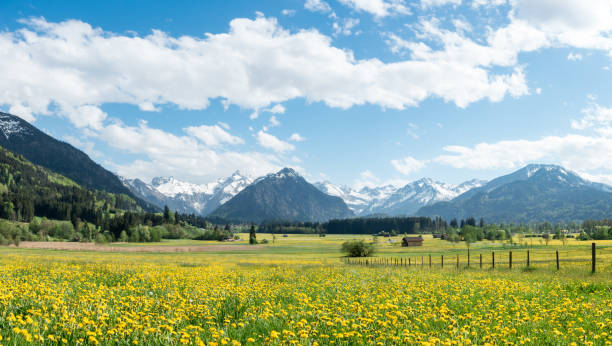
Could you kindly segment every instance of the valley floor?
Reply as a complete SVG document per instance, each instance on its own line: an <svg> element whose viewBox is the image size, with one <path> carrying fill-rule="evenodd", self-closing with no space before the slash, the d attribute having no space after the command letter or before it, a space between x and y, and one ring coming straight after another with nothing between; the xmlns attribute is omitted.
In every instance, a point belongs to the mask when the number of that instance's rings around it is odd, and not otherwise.
<svg viewBox="0 0 612 346"><path fill-rule="evenodd" d="M379 238L377 258L424 260L425 264L411 267L346 265L339 252L340 244L347 239L359 238L371 240L369 236L328 236L324 238L303 235L275 236L258 234L258 239L269 239L270 244L248 248L244 241L232 244L178 240L154 244L159 248L185 248L201 246L218 249L214 252L104 252L14 248L0 247L0 344L20 344L32 342L82 344L304 344L444 344L456 341L461 344L607 344L612 343L612 241L598 242L598 273L590 274L590 242L571 241L565 245L558 243L510 246L505 243L478 242L470 249L474 263L466 269L466 246L427 238L423 247L401 248L397 239ZM482 270L478 265L479 255L489 256L493 249L500 258L494 271L486 260ZM450 261L443 268L435 261L430 269L427 262L430 253L434 260L444 255ZM548 258L558 250L563 260L559 272ZM535 258L530 269L526 268L524 254L529 249ZM129 249L147 245L98 245L98 247ZM505 256L512 249L515 265L510 270ZM458 269L454 262L459 253L461 261Z"/></svg>

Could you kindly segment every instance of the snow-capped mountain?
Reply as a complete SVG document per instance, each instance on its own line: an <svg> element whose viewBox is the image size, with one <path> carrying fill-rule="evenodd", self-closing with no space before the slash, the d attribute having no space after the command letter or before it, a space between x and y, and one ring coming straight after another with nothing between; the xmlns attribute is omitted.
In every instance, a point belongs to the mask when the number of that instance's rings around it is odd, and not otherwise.
<svg viewBox="0 0 612 346"><path fill-rule="evenodd" d="M350 209L357 215L361 215L364 210L369 206L378 201L383 200L395 192L396 188L391 185L371 188L367 187L357 190L347 186L337 186L327 181L323 182L319 182L312 184L324 193L342 198Z"/></svg>
<svg viewBox="0 0 612 346"><path fill-rule="evenodd" d="M489 222L530 222L534 221L565 222L589 219L601 219L609 216L612 209L612 194L609 186L589 181L581 177L576 173L557 165L543 164L531 164L512 173L492 180L481 187L472 189L448 202L437 203L422 208L416 213L421 216L440 216L447 220L454 218L460 219L472 216L482 217Z"/></svg>
<svg viewBox="0 0 612 346"><path fill-rule="evenodd" d="M153 178L151 184L147 184L138 179L122 179L124 184L135 194L151 203L162 207L166 205L171 209L184 213L192 213L205 216L233 197L253 182L252 178L237 171L229 177L224 178L208 184L195 184L182 181L172 177L159 177Z"/></svg>
<svg viewBox="0 0 612 346"><path fill-rule="evenodd" d="M400 188L396 188L390 185L372 188L365 187L357 191L345 186L339 187L328 182L316 183L315 186L325 193L342 198L352 211L359 215L385 214L390 215L410 215L414 213L421 207L437 202L450 200L461 194L474 188L481 186L487 182L474 179L458 185L453 185L434 181L428 178L424 178L408 184Z"/></svg>
<svg viewBox="0 0 612 346"><path fill-rule="evenodd" d="M249 222L278 221L299 221L320 222L338 218L346 218L354 216L353 212L346 205L341 198L324 193L309 183L294 170L290 168L285 168L275 173L266 175L258 179L212 213L210 216L232 221Z"/></svg>
<svg viewBox="0 0 612 346"><path fill-rule="evenodd" d="M9 140L11 136L17 135L21 136L28 135L32 134L32 131L23 125L24 121L12 115L5 113L0 112L0 131L5 138Z"/></svg>

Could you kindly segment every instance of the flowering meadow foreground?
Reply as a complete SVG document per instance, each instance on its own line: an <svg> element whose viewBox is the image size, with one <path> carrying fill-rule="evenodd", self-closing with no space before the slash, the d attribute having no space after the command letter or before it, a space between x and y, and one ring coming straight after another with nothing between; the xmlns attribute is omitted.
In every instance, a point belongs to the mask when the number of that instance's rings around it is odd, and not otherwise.
<svg viewBox="0 0 612 346"><path fill-rule="evenodd" d="M612 266L608 263L601 265L601 273L591 275L585 269L553 271L548 268L501 270L476 269L383 267L375 268L345 265L329 248L319 253L306 246L302 253L288 245L261 251L259 255L249 252L154 254L71 252L10 249L0 250L0 345L10 345L34 342L49 344L204 344L212 345L287 344L313 345L344 344L612 344Z"/></svg>

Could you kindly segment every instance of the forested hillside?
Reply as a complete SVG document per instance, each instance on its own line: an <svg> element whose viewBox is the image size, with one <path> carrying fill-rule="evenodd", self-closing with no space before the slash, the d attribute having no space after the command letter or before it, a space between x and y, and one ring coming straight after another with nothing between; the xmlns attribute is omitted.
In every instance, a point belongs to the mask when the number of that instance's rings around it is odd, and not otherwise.
<svg viewBox="0 0 612 346"><path fill-rule="evenodd" d="M119 210L124 211L142 211L136 200L126 195L110 193L83 188L73 181L63 176L31 163L22 156L12 153L4 148L0 148L0 218L28 222L32 220L34 216L46 217L51 219L66 220L78 219L89 222L101 224L104 213L114 213Z"/></svg>
<svg viewBox="0 0 612 346"><path fill-rule="evenodd" d="M117 176L93 161L83 152L64 142L55 139L20 118L10 114L0 112L0 146L10 151L23 156L29 161L66 177L86 188L127 195L133 198L144 208L150 210L158 210L152 205L138 199L122 183Z"/></svg>

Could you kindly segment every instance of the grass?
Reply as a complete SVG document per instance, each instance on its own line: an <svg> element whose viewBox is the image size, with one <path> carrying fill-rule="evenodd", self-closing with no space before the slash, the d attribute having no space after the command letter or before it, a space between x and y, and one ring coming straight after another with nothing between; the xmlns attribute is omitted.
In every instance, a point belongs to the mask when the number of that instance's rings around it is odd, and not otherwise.
<svg viewBox="0 0 612 346"><path fill-rule="evenodd" d="M258 234L258 239L269 239L270 243L254 251L230 251L214 253L104 253L0 248L0 344L48 343L93 344L304 344L440 344L451 343L504 344L604 344L612 342L612 241L598 241L598 273L590 274L590 263L578 261L590 257L590 242L569 241L566 245L552 240L548 246L541 244L514 246L498 242L481 242L471 245L474 266L465 269L466 244L455 244L427 237L423 247L401 248L398 238L378 238L376 259L412 259L445 256L446 267L413 266L409 267L381 266L368 267L344 264L339 249L344 241L352 239L372 240L372 236L330 235L323 238L310 235L277 236L272 244L272 235ZM172 246L213 245L226 243L185 240L168 240L153 245ZM496 269L477 268L479 254L490 260L491 250L496 252ZM563 261L558 272L551 263L536 262L549 259L557 249ZM502 264L509 249L513 251L513 270ZM528 248L535 263L528 269L523 265ZM463 261L458 271L454 265L457 253ZM243 233L241 241L229 244L245 245L248 236Z"/></svg>

